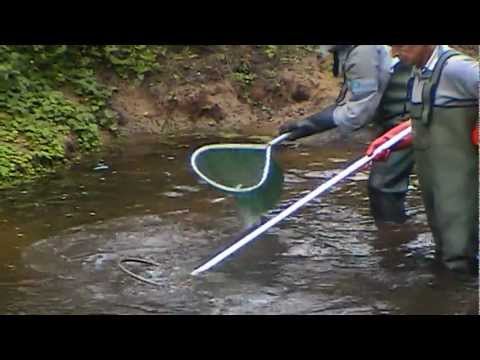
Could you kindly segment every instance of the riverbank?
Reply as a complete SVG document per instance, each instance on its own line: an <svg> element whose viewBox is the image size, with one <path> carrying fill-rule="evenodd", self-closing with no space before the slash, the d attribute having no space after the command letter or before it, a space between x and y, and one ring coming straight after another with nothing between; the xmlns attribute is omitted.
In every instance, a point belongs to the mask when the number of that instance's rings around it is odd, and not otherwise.
<svg viewBox="0 0 480 360"><path fill-rule="evenodd" d="M69 166L82 158L85 154L96 151L118 139L130 139L143 134L154 134L160 139L174 135L186 135L198 132L219 135L237 134L273 136L280 123L314 113L335 100L341 83L331 73L331 59L319 59L313 46L244 45L240 46L201 45L197 46L70 46L0 46L0 189L37 178ZM476 45L467 45L460 48L471 55L475 55Z"/></svg>
<svg viewBox="0 0 480 360"><path fill-rule="evenodd" d="M213 46L0 46L1 73L0 94L0 189L54 172L60 167L69 166L87 153L95 151L117 139L148 133L156 134L160 137L185 134L199 131L209 133L245 131L260 134L273 133L277 123L312 112L333 100L338 89L338 81L331 76L328 61L318 59L312 47L304 46Z"/></svg>

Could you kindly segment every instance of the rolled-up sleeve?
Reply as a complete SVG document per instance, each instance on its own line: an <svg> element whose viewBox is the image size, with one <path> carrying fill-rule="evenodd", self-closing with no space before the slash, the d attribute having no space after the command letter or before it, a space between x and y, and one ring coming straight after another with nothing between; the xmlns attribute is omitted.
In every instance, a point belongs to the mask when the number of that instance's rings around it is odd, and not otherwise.
<svg viewBox="0 0 480 360"><path fill-rule="evenodd" d="M334 111L334 121L342 132L350 132L361 128L373 118L377 110L383 94L384 86L381 82L382 77L389 77L389 68L385 65L387 60L376 46L359 46L351 54L346 64L345 75L348 91L344 102L339 104Z"/></svg>

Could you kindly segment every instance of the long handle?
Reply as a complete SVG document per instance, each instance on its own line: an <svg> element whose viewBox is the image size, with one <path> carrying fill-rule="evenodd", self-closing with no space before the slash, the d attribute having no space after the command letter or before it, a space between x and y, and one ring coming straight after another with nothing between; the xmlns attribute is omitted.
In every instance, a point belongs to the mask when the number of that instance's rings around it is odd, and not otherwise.
<svg viewBox="0 0 480 360"><path fill-rule="evenodd" d="M268 143L268 146L273 146L278 144L284 141L289 137L290 133L285 133L272 140L272 141Z"/></svg>
<svg viewBox="0 0 480 360"><path fill-rule="evenodd" d="M383 151L393 146L412 132L410 126L376 149L371 156L364 156L353 164L313 191L255 230L219 254L203 265L193 271L191 275L195 276L208 270L245 245L252 241L257 237L284 219L309 202L342 180L363 167Z"/></svg>

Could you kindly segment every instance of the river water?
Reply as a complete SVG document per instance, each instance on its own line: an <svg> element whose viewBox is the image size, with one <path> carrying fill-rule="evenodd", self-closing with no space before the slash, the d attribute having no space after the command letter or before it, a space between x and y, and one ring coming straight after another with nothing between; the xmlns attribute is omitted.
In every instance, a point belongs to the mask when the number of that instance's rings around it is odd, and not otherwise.
<svg viewBox="0 0 480 360"><path fill-rule="evenodd" d="M362 171L315 200L217 267L199 277L190 277L190 272L232 241L244 225L233 200L199 182L187 165L192 150L204 144L224 142L245 142L249 139L228 139L195 136L176 138L166 142L147 137L136 142L92 157L52 178L0 192L0 314L398 314L478 314L478 279L451 274L432 263L434 250L418 191L414 183L408 197L409 222L401 226L378 230L369 214L366 186L367 173ZM325 147L280 147L274 152L285 173L285 184L279 208L284 208L326 180L361 154L362 147L338 143ZM119 268L118 261L126 257L142 258L157 262L159 266L128 264L130 270L155 281L157 285L144 283L128 275ZM103 159L109 169L93 170L99 159ZM268 218L279 212L273 210Z"/></svg>

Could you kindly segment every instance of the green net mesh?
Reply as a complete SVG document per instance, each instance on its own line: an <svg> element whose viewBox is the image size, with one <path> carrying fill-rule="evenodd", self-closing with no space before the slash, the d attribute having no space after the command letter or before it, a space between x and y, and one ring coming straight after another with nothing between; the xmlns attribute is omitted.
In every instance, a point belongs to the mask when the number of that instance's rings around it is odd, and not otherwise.
<svg viewBox="0 0 480 360"><path fill-rule="evenodd" d="M280 199L284 180L283 171L276 161L268 156L267 147L259 145L216 145L199 152L194 161L194 170L213 187L234 197L244 219L249 223L257 220L261 215L275 206Z"/></svg>

